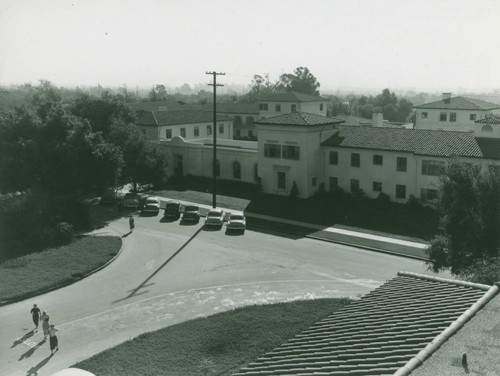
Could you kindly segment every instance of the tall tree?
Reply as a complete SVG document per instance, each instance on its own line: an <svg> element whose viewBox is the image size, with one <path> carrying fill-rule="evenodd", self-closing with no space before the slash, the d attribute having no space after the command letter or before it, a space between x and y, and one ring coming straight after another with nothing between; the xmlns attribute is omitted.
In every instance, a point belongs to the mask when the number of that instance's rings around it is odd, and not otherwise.
<svg viewBox="0 0 500 376"><path fill-rule="evenodd" d="M282 74L276 86L278 90L295 91L303 93L312 95L319 96L319 90L320 84L317 80L315 76L311 73L307 67L297 67L292 74Z"/></svg>

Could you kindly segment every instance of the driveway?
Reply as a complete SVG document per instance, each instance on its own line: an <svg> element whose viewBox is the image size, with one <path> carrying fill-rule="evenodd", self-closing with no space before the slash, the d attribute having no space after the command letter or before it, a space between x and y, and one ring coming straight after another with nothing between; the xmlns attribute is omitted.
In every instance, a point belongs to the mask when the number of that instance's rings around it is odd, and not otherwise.
<svg viewBox="0 0 500 376"><path fill-rule="evenodd" d="M71 286L31 299L0 308L0 375L48 375L140 334L185 321L246 305L328 297L345 297L358 298L392 277L401 270L430 274L421 261L366 251L309 238L283 237L247 230L244 235L226 235L224 229L213 231L204 230L201 223L194 225L182 225L178 222L161 223L159 217L136 217L136 230L129 235L127 218L118 219L96 234L123 235L123 248L116 260L103 270ZM51 358L47 343L40 343L43 336L39 333L29 336L32 325L29 311L34 302L49 313L52 322L59 329L60 351Z"/></svg>

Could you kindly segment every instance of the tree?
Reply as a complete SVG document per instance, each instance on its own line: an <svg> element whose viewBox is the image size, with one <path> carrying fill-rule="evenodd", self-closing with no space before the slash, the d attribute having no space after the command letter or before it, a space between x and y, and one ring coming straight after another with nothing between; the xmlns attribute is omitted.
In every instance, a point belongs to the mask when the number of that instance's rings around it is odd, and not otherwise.
<svg viewBox="0 0 500 376"><path fill-rule="evenodd" d="M293 91L318 96L319 96L319 90L320 84L317 80L315 76L311 73L307 67L297 67L292 74L282 74L276 86L276 90Z"/></svg>
<svg viewBox="0 0 500 376"><path fill-rule="evenodd" d="M158 101L167 100L168 95L166 89L165 85L161 84L158 84L152 88L148 95L150 101Z"/></svg>
<svg viewBox="0 0 500 376"><path fill-rule="evenodd" d="M500 243L500 198L498 194L500 190L500 175L497 170L481 171L480 166L456 161L451 161L442 176L442 193L438 205L440 217L440 234L433 239L429 251L430 260L428 264L435 271L450 268L452 273L461 276L471 275L476 267L488 260L499 257Z"/></svg>

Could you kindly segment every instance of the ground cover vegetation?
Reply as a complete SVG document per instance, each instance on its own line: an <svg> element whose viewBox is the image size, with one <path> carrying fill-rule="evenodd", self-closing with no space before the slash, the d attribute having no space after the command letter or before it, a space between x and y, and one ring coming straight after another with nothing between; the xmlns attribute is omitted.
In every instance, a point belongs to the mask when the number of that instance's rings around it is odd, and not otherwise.
<svg viewBox="0 0 500 376"><path fill-rule="evenodd" d="M52 288L76 281L92 271L100 267L117 255L121 247L121 238L113 236L85 236L76 238L71 244L46 249L42 251L8 259L0 263L0 303L42 293Z"/></svg>
<svg viewBox="0 0 500 376"><path fill-rule="evenodd" d="M480 283L491 284L500 281L500 171L493 166L485 169L478 165L456 161L451 161L442 175L442 193L437 206L440 220L438 233L432 240L429 252L430 257L429 266L435 271L449 269L454 274L465 279Z"/></svg>
<svg viewBox="0 0 500 376"><path fill-rule="evenodd" d="M265 353L275 348L302 331L349 303L349 299L319 299L245 307L182 323L153 332L144 334L75 365L77 367L101 375L113 376L118 375L158 375L167 373L172 376L179 375L230 375Z"/></svg>

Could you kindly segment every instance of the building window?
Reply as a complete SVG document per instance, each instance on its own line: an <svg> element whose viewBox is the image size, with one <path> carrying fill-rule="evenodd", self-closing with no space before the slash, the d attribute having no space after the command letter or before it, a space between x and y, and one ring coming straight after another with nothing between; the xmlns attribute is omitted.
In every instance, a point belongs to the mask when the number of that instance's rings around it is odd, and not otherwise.
<svg viewBox="0 0 500 376"><path fill-rule="evenodd" d="M354 193L360 190L360 181L357 179L351 179L350 182L350 192Z"/></svg>
<svg viewBox="0 0 500 376"><path fill-rule="evenodd" d="M406 186L404 185L397 184L396 187L396 199L406 199Z"/></svg>
<svg viewBox="0 0 500 376"><path fill-rule="evenodd" d="M212 127L211 125L207 125L207 135L212 135Z"/></svg>
<svg viewBox="0 0 500 376"><path fill-rule="evenodd" d="M329 177L329 191L333 191L337 189L338 187L338 178L336 177Z"/></svg>
<svg viewBox="0 0 500 376"><path fill-rule="evenodd" d="M320 105L320 111L323 111L324 105L323 103L320 103L319 107Z"/></svg>
<svg viewBox="0 0 500 376"><path fill-rule="evenodd" d="M405 157L397 157L397 166L396 170L399 172L406 172L407 170L407 158Z"/></svg>
<svg viewBox="0 0 500 376"><path fill-rule="evenodd" d="M166 139L171 139L172 137L172 130L170 129L166 129Z"/></svg>
<svg viewBox="0 0 500 376"><path fill-rule="evenodd" d="M471 121L475 121L477 117L477 114L470 114L470 119Z"/></svg>
<svg viewBox="0 0 500 376"><path fill-rule="evenodd" d="M317 184L317 179L318 178L314 177L312 179L312 187L315 187Z"/></svg>
<svg viewBox="0 0 500 376"><path fill-rule="evenodd" d="M338 152L336 151L330 151L329 154L329 164L332 165L338 165Z"/></svg>
<svg viewBox="0 0 500 376"><path fill-rule="evenodd" d="M286 145L282 147L282 152L284 160L285 159L299 160L300 158L300 149L298 146L294 146Z"/></svg>
<svg viewBox="0 0 500 376"><path fill-rule="evenodd" d="M260 104L259 105L259 110L262 111L268 111L268 104L266 103L262 103Z"/></svg>
<svg viewBox="0 0 500 376"><path fill-rule="evenodd" d="M276 104L275 107L275 112L281 112L281 104Z"/></svg>
<svg viewBox="0 0 500 376"><path fill-rule="evenodd" d="M253 126L254 124L254 117L250 116L246 117L246 125L249 126Z"/></svg>
<svg viewBox="0 0 500 376"><path fill-rule="evenodd" d="M456 122L457 117L457 113L455 112L451 112L450 114L449 121L452 122Z"/></svg>
<svg viewBox="0 0 500 376"><path fill-rule="evenodd" d="M434 189L428 189L422 188L421 190L420 199L423 203L424 202L436 199L438 196L438 190Z"/></svg>
<svg viewBox="0 0 500 376"><path fill-rule="evenodd" d="M291 112L296 112L297 110L297 108L296 104L292 104L291 107Z"/></svg>
<svg viewBox="0 0 500 376"><path fill-rule="evenodd" d="M381 192L382 190L382 183L380 182L373 182L372 186L372 190L375 192Z"/></svg>
<svg viewBox="0 0 500 376"><path fill-rule="evenodd" d="M236 135L236 137L239 137L237 138L241 137L241 134L240 129L236 129L235 131Z"/></svg>
<svg viewBox="0 0 500 376"><path fill-rule="evenodd" d="M424 119L426 119L428 116L428 112L422 112L421 114L421 118Z"/></svg>
<svg viewBox="0 0 500 376"><path fill-rule="evenodd" d="M224 132L224 126L223 124L219 124L219 134L223 134Z"/></svg>
<svg viewBox="0 0 500 376"><path fill-rule="evenodd" d="M441 112L440 115L440 121L447 121L447 113L445 112Z"/></svg>
<svg viewBox="0 0 500 376"><path fill-rule="evenodd" d="M254 136L253 131L251 130L249 130L248 132L248 136L251 140Z"/></svg>
<svg viewBox="0 0 500 376"><path fill-rule="evenodd" d="M194 128L194 136L199 136L199 127L197 126L195 127Z"/></svg>
<svg viewBox="0 0 500 376"><path fill-rule="evenodd" d="M264 156L270 158L281 158L281 149L280 145L272 144L265 144L264 147Z"/></svg>
<svg viewBox="0 0 500 376"><path fill-rule="evenodd" d="M237 116L234 117L233 124L235 126L241 126L242 124L242 117L237 115Z"/></svg>
<svg viewBox="0 0 500 376"><path fill-rule="evenodd" d="M445 167L445 163L440 161L424 160L422 162L422 167L421 171L422 175L435 176L439 176L442 174Z"/></svg>
<svg viewBox="0 0 500 376"><path fill-rule="evenodd" d="M238 161L234 161L233 164L233 178L236 179L240 179L241 177L241 166L239 162Z"/></svg>
<svg viewBox="0 0 500 376"><path fill-rule="evenodd" d="M486 132L492 132L493 130L492 126L488 124L487 124L483 126L481 130L481 131Z"/></svg>
<svg viewBox="0 0 500 376"><path fill-rule="evenodd" d="M277 172L277 188L281 190L285 190L286 188L286 173L284 172Z"/></svg>
<svg viewBox="0 0 500 376"><path fill-rule="evenodd" d="M382 165L383 163L383 156L381 155L373 155L373 164L376 165Z"/></svg>
<svg viewBox="0 0 500 376"><path fill-rule="evenodd" d="M185 138L186 136L186 130L185 128L181 128L180 131L180 133L181 137Z"/></svg>
<svg viewBox="0 0 500 376"><path fill-rule="evenodd" d="M351 167L360 167L360 154L358 153L351 153Z"/></svg>

